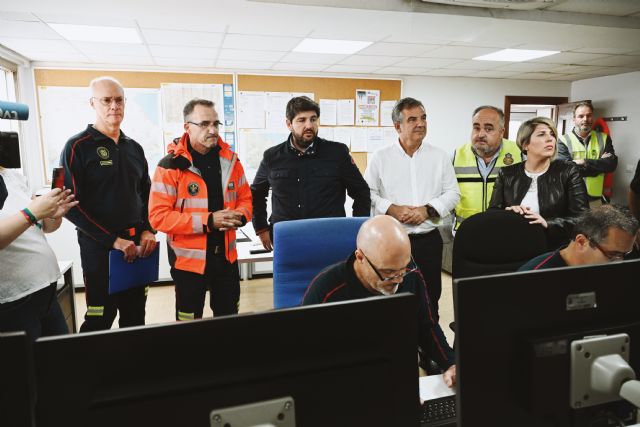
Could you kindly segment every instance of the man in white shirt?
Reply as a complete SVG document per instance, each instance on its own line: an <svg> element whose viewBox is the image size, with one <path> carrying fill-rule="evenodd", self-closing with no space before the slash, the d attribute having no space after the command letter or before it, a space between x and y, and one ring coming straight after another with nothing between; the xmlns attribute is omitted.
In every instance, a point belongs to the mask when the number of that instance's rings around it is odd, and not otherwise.
<svg viewBox="0 0 640 427"><path fill-rule="evenodd" d="M437 228L441 219L449 215L459 201L460 193L451 159L444 150L423 142L427 132L427 121L425 109L421 102L412 98L405 98L398 101L392 112L392 119L398 135L398 142L377 151L370 158L364 177L371 189L372 215L385 214L392 216L402 223L409 234L413 258L421 270L427 285L427 293L435 313L438 313L438 302L441 292L441 270L443 241Z"/></svg>

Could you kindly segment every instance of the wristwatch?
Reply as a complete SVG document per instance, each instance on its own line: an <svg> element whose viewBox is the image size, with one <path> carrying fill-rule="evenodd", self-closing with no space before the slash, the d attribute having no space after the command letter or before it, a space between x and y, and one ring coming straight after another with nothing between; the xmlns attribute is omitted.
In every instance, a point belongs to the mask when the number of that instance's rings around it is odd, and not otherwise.
<svg viewBox="0 0 640 427"><path fill-rule="evenodd" d="M430 205L428 204L426 205L425 205L427 213L429 218L435 218L439 217L439 214L437 210Z"/></svg>

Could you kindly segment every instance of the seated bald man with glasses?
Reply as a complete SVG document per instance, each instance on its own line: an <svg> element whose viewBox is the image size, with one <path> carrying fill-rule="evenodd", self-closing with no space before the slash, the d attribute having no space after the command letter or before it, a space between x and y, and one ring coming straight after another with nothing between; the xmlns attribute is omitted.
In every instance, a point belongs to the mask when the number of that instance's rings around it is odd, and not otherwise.
<svg viewBox="0 0 640 427"><path fill-rule="evenodd" d="M579 265L600 264L622 260L632 251L636 235L640 227L638 220L633 217L628 209L610 205L604 205L584 212L574 227L574 238L569 244L554 251L537 256L522 266L518 271L526 271Z"/></svg>
<svg viewBox="0 0 640 427"><path fill-rule="evenodd" d="M454 352L448 344L435 315L430 308L425 282L419 269L411 256L411 246L409 238L401 223L389 215L380 215L367 220L361 227L357 236L357 249L348 259L327 267L314 278L303 297L302 305L307 305L358 299L382 295L390 295L400 292L409 292L417 296L418 304L418 340L421 366L425 367L429 360L433 360L444 372L445 383L450 387L455 384L456 372L454 362Z"/></svg>

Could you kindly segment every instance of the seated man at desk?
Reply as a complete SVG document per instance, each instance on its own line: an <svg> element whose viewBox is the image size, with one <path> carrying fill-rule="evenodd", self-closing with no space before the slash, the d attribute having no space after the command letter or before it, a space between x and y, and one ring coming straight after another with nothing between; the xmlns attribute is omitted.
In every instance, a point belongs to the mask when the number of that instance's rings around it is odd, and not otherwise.
<svg viewBox="0 0 640 427"><path fill-rule="evenodd" d="M380 215L366 221L359 230L356 243L357 249L348 259L326 268L315 277L307 289L302 301L303 305L359 299L380 295L390 295L400 292L411 292L418 298L418 309L419 335L418 340L421 366L425 366L429 360L434 360L444 372L444 381L450 387L455 384L456 374L453 351L446 341L445 337L431 310L426 289L426 285L421 272L411 257L411 246L408 235L400 222L388 215Z"/></svg>
<svg viewBox="0 0 640 427"><path fill-rule="evenodd" d="M636 235L640 227L637 219L633 217L627 209L609 205L603 205L584 212L576 224L574 230L574 238L569 244L554 251L537 256L522 266L518 271L526 271L561 267L604 263L623 260L632 250Z"/></svg>

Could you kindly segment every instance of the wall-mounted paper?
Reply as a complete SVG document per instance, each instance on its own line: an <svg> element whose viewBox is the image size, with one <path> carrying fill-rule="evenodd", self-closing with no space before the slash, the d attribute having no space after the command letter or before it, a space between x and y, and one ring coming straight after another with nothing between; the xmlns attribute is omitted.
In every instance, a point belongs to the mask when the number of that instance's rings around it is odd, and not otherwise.
<svg viewBox="0 0 640 427"><path fill-rule="evenodd" d="M238 94L238 128L249 129L265 129L265 120L266 102L267 98L265 92L256 92L240 91Z"/></svg>
<svg viewBox="0 0 640 427"><path fill-rule="evenodd" d="M378 126L379 120L380 90L376 90L356 89L356 125L363 126Z"/></svg>
<svg viewBox="0 0 640 427"><path fill-rule="evenodd" d="M287 92L266 92L266 128L270 130L287 132L288 130L286 123L286 105L291 98L291 94Z"/></svg>
<svg viewBox="0 0 640 427"><path fill-rule="evenodd" d="M381 148L385 145L383 137L384 136L383 132L383 128L379 127L372 127L367 129L367 152L374 152Z"/></svg>
<svg viewBox="0 0 640 427"><path fill-rule="evenodd" d="M393 100L394 101L381 101L380 118L381 126L393 126L392 115L392 111L397 101Z"/></svg>
<svg viewBox="0 0 640 427"><path fill-rule="evenodd" d="M346 144L347 146L351 146L351 140L353 132L353 128L347 127L335 127L334 130L334 141L340 142Z"/></svg>
<svg viewBox="0 0 640 427"><path fill-rule="evenodd" d="M320 99L320 109L321 113L320 118L320 125L337 125L337 100L333 99Z"/></svg>
<svg viewBox="0 0 640 427"><path fill-rule="evenodd" d="M330 127L320 127L318 131L318 136L321 138L332 141L335 141L334 130L334 128Z"/></svg>
<svg viewBox="0 0 640 427"><path fill-rule="evenodd" d="M351 139L351 152L367 152L367 129L363 128L355 127L353 129L353 133Z"/></svg>
<svg viewBox="0 0 640 427"><path fill-rule="evenodd" d="M354 99L341 99L337 101L337 124L341 126L354 126Z"/></svg>

